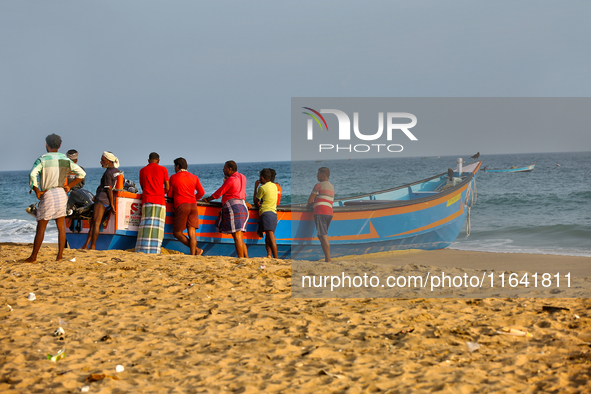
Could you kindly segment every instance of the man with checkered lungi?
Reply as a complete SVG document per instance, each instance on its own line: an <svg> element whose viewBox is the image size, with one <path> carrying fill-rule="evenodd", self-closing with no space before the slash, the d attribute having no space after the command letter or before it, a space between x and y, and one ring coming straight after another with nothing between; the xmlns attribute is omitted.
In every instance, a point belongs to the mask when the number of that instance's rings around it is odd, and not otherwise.
<svg viewBox="0 0 591 394"><path fill-rule="evenodd" d="M249 216L249 207L245 200L246 198L246 176L237 172L237 164L233 161L227 161L222 169L225 176L225 180L222 186L214 193L209 197L206 198L202 201L209 202L222 196L222 208L219 216L215 224L219 232L227 234L231 234L234 240L237 256L240 258L248 258L248 253L246 245L243 240L243 234L246 230L246 226Z"/></svg>

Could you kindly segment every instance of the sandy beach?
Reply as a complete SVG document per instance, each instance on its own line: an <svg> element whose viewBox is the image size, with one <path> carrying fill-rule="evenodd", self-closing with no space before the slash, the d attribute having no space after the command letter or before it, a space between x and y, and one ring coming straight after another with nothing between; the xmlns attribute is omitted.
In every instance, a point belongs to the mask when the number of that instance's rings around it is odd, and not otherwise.
<svg viewBox="0 0 591 394"><path fill-rule="evenodd" d="M82 251L66 249L63 262L55 262L55 245L43 245L37 264L20 263L31 253L31 244L0 244L0 392L5 393L194 393L323 392L331 393L406 392L478 393L495 392L552 392L571 393L591 391L591 319L587 272L591 258L583 257L468 252L452 250L401 252L339 258L324 268L338 270L348 267L355 271L408 273L441 270L454 274L510 271L518 273L568 271L573 274L573 287L535 291L522 289L515 293L480 288L468 294L440 293L438 298L424 297L418 289L406 291L393 298L291 298L298 284L292 280L292 267L306 271L322 263L221 257L192 257L179 254L146 255L123 251ZM507 335L500 330L509 328L530 334L526 336ZM65 358L47 360L63 349ZM53 335L60 326L66 335ZM352 291L344 297L362 296ZM28 300L29 293L35 293L35 300Z"/></svg>

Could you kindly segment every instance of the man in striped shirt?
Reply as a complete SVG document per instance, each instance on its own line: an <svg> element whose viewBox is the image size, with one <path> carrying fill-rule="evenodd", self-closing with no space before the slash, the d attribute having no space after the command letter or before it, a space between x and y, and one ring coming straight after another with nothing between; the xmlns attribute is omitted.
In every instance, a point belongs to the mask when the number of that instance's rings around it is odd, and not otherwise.
<svg viewBox="0 0 591 394"><path fill-rule="evenodd" d="M326 262L331 262L330 251L330 247L327 233L333 216L334 186L329 182L330 170L326 167L322 167L318 169L317 178L318 182L314 187L308 199L308 206L313 205L314 213L314 218L317 231L317 235L324 253Z"/></svg>
<svg viewBox="0 0 591 394"><path fill-rule="evenodd" d="M46 148L47 152L36 160L29 175L31 189L35 191L36 196L40 201L36 213L37 225L32 254L25 262L35 263L44 238L44 233L49 220L55 220L58 231L58 253L55 261L62 260L66 242L65 223L67 200L67 193L73 187L83 180L86 174L83 169L63 154L58 152L61 145L61 137L54 133L46 137ZM67 180L70 172L76 173L76 178L68 184ZM37 177L41 178L38 184Z"/></svg>

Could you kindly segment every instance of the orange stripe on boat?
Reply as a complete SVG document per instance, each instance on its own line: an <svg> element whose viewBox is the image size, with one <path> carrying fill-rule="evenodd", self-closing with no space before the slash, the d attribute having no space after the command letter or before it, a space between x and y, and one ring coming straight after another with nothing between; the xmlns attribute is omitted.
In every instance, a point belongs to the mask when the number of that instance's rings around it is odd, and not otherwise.
<svg viewBox="0 0 591 394"><path fill-rule="evenodd" d="M213 233L202 233L196 232L197 239L199 242L199 237L205 237L221 239L233 239L233 237L229 234L225 234L217 232ZM257 232L247 232L243 233L243 239L262 239L255 233Z"/></svg>
<svg viewBox="0 0 591 394"><path fill-rule="evenodd" d="M369 224L370 226L370 232L366 234L349 235L341 236L329 236L328 239L333 241L356 240L378 239L380 237L370 220ZM277 238L277 240L285 240L304 241L308 241L315 240L317 237L306 237L304 238L293 238L295 239L287 238L280 238L282 239Z"/></svg>
<svg viewBox="0 0 591 394"><path fill-rule="evenodd" d="M452 220L462 215L464 211L463 209L463 205L462 204L462 209L459 210L453 214L445 218L438 221L432 223L428 225L401 233L388 236L386 237L392 237L404 235L413 233L430 229L441 225L451 221Z"/></svg>

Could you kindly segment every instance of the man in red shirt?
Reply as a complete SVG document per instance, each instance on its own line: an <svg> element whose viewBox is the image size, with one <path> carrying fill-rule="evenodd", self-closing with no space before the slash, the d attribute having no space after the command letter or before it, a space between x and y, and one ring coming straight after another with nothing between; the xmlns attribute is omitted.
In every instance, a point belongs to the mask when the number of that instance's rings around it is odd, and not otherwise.
<svg viewBox="0 0 591 394"><path fill-rule="evenodd" d="M175 174L171 176L169 197L173 197L175 210L173 224L173 235L182 243L190 249L190 255L200 256L204 251L197 247L196 233L195 229L199 228L197 204L195 203L205 194L199 178L195 175L188 172L187 169L188 165L185 159L181 157L174 160L175 170ZM188 236L182 234L186 228Z"/></svg>
<svg viewBox="0 0 591 394"><path fill-rule="evenodd" d="M149 154L148 165L141 169L139 175L142 192L142 218L140 222L136 244L135 251L145 253L160 253L163 238L166 215L165 194L169 189L169 178L167 169L159 164L159 156L155 151Z"/></svg>
<svg viewBox="0 0 591 394"><path fill-rule="evenodd" d="M227 161L223 168L223 172L226 178L222 186L213 194L202 201L209 202L222 196L222 208L219 216L215 224L219 232L227 234L231 234L234 240L237 256L240 258L248 258L247 248L242 237L244 231L246 231L246 225L249 217L248 206L246 202L246 176L237 172L237 164L233 161Z"/></svg>

